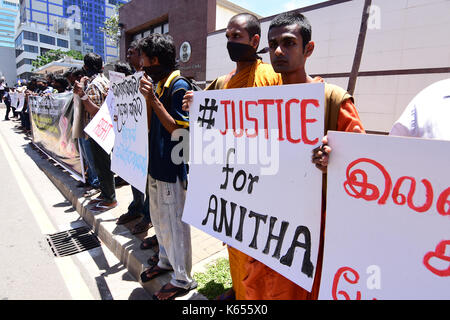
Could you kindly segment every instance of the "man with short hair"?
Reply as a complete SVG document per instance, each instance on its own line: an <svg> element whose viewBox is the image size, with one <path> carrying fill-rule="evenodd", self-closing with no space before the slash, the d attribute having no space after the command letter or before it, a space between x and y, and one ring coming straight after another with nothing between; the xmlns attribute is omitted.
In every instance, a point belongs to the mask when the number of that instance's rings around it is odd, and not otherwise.
<svg viewBox="0 0 450 320"><path fill-rule="evenodd" d="M154 299L159 300L173 299L179 295L184 294L198 285L191 277L192 257L190 226L181 220L185 202L187 183L187 163L175 164L172 158L172 151L178 142L171 139L172 134L175 130L189 127L188 113L182 110L182 99L187 90L191 89L190 84L182 78L177 78L180 74L176 61L176 51L172 36L157 34L153 34L141 40L139 44L142 56L143 68L145 74L140 83L140 89L146 100L148 124L150 132L149 145L149 167L148 184L151 218L159 245L159 261L141 274L142 282L149 281L166 272L173 271L171 281L165 285L154 295ZM153 83L157 86L155 91Z"/></svg>
<svg viewBox="0 0 450 320"><path fill-rule="evenodd" d="M268 38L272 65L275 71L281 73L283 84L310 83L324 83L323 79L319 77L313 78L307 74L305 67L307 59L312 55L315 45L311 38L311 26L307 18L299 13L288 12L277 16L270 24ZM326 184L324 184L322 192L322 206L320 240L317 266L312 291L308 292L270 268L255 259L249 259L247 264L248 276L244 281L248 300L315 300L318 296L323 255L323 248L325 217ZM360 120L352 97L344 89L325 83L325 108L330 112L325 112L325 135L328 130L332 130L363 133L364 129ZM326 173L328 162L328 156L331 152L331 148L327 144L326 136L322 139L323 145L313 151L312 161L322 172Z"/></svg>
<svg viewBox="0 0 450 320"><path fill-rule="evenodd" d="M151 220L149 210L149 201L144 194L131 185L133 199L127 209L127 212L121 215L116 222L119 225L125 224L138 218L143 214L142 218L131 230L132 234L138 234L146 231L153 226ZM123 73L127 76L137 72L142 71L142 67L140 51L138 45L138 41L134 40L129 46L126 57L128 63L116 63L114 71ZM141 248L146 249L153 249L157 244L156 238L154 236L146 239L142 242ZM157 261L157 253L149 259L151 261ZM113 121L117 121L115 117Z"/></svg>
<svg viewBox="0 0 450 320"><path fill-rule="evenodd" d="M248 13L243 13L235 15L231 18L227 26L226 32L227 42L227 49L231 60L236 63L236 69L231 72L227 75L218 78L209 85L206 90L270 86L282 84L281 76L275 72L270 64L263 63L257 53L260 41L261 33L260 23L257 17ZM245 289L242 282L247 276L245 268L247 261L251 257L228 245L228 252L231 276L233 284L233 288L218 298L220 300L230 300L234 298L237 300L245 300L246 296ZM187 110L192 101L193 93L189 92L184 99L184 108Z"/></svg>
<svg viewBox="0 0 450 320"><path fill-rule="evenodd" d="M80 81L75 81L73 92L80 97L82 105L85 111L85 120L84 127L88 124L98 111L105 100L109 89L109 80L103 74L103 62L101 56L94 53L89 53L84 56L84 64L83 68L86 74ZM87 140L91 150L93 159L93 166L98 176L101 193L96 199L91 200L89 204L95 204L93 211L102 212L113 208L117 206L115 190L114 174L111 170L111 159L107 152L92 138L89 136Z"/></svg>

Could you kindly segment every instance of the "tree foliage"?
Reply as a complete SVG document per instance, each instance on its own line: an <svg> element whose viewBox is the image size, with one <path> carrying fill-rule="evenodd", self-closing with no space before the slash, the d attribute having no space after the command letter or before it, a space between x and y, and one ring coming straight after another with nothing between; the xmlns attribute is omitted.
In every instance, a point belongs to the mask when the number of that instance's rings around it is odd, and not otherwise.
<svg viewBox="0 0 450 320"><path fill-rule="evenodd" d="M120 38L120 30L121 32L119 25L119 8L124 4L117 4L114 10L114 14L109 18L104 21L104 27L100 27L99 29L100 31L105 33L106 37L116 44L117 45L119 44Z"/></svg>
<svg viewBox="0 0 450 320"><path fill-rule="evenodd" d="M77 60L83 60L83 56L81 52L75 50L63 51L59 49L48 50L45 54L37 57L37 60L32 61L32 66L35 68L39 68L51 62L56 61L63 58L64 56L68 56L72 57Z"/></svg>

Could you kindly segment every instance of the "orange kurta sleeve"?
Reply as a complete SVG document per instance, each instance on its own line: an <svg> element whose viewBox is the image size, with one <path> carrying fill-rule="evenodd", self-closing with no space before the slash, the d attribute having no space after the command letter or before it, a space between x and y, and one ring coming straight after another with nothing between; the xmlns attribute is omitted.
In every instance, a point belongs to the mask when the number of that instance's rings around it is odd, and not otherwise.
<svg viewBox="0 0 450 320"><path fill-rule="evenodd" d="M353 132L354 127L359 126L363 132L365 132L357 111L355 106L351 100L347 99L347 100L343 101L340 108L337 125L337 131Z"/></svg>

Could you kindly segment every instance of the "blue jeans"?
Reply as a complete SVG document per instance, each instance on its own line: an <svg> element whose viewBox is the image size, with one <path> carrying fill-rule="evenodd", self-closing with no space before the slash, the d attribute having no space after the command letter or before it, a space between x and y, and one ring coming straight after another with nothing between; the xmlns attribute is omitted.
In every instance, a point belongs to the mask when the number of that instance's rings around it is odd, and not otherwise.
<svg viewBox="0 0 450 320"><path fill-rule="evenodd" d="M90 186L91 186L95 188L99 188L99 180L97 174L95 170L93 158L92 154L89 140L83 138L79 138L81 153L88 166L87 175L88 173L87 182Z"/></svg>

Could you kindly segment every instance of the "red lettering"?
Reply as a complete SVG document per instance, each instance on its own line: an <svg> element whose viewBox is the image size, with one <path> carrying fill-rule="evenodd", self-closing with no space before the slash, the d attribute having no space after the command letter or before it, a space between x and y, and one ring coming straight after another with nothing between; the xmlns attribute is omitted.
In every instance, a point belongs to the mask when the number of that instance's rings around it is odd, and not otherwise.
<svg viewBox="0 0 450 320"><path fill-rule="evenodd" d="M437 204L437 210L439 214L443 216L450 215L450 199L449 201L450 193L450 188L448 188L442 192L438 199Z"/></svg>
<svg viewBox="0 0 450 320"><path fill-rule="evenodd" d="M225 101L220 101L220 105L221 104L223 105L225 121L225 131L220 130L220 133L225 136L228 130L228 119L227 106L232 103L231 102L230 100L223 100Z"/></svg>
<svg viewBox="0 0 450 320"><path fill-rule="evenodd" d="M253 105L257 106L259 104L255 101L246 101L245 104L245 110L246 118L249 122L250 121L254 122L255 133L251 134L248 134L248 129L245 129L245 130L247 137L252 138L257 136L258 134L258 122L257 118L253 118L249 116L249 105Z"/></svg>
<svg viewBox="0 0 450 320"><path fill-rule="evenodd" d="M235 108L235 104L233 100L232 102L232 122L233 132L234 136L238 138L242 137L244 133L243 126L243 110L242 101L239 102L239 112L240 124L240 128L239 133L236 133L236 123Z"/></svg>
<svg viewBox="0 0 450 320"><path fill-rule="evenodd" d="M392 181L390 176L384 167L379 163L373 160L365 158L361 158L352 162L347 168L346 175L347 179L344 183L344 188L347 194L357 199L362 198L367 201L373 201L378 199L380 193L378 187L372 184L368 183L367 173L361 169L357 169L351 172L350 172L353 167L360 163L369 163L373 165L379 169L382 173L384 177L385 181L384 192L382 196L377 203L381 204L385 204L389 196L392 186ZM362 181L358 181L357 175L361 175ZM347 187L350 188L353 194L348 191ZM362 188L358 192L355 187ZM372 191L371 193L368 193L368 189Z"/></svg>
<svg viewBox="0 0 450 320"><path fill-rule="evenodd" d="M283 134L282 116L282 106L283 100L281 99L275 100L276 104L277 102L277 107L278 123L279 135L278 140L280 141L284 141Z"/></svg>
<svg viewBox="0 0 450 320"><path fill-rule="evenodd" d="M433 190L431 184L428 180L424 179L423 178L422 182L425 186L426 190L426 201L424 205L420 207L416 207L413 203L412 199L415 192L416 186L416 180L411 177L400 177L394 187L393 191L392 196L394 203L400 205L404 205L407 199L408 206L412 209L418 212L424 212L429 210L432 204L433 200ZM410 180L411 183L407 198L399 192L400 187L405 180Z"/></svg>
<svg viewBox="0 0 450 320"><path fill-rule="evenodd" d="M351 300L351 299L348 293L342 290L338 292L337 292L340 279L342 275L346 281L351 284L357 284L359 280L360 277L357 271L349 267L341 267L337 272L334 277L332 288L332 295L334 300L339 300L338 298L338 294L344 296L345 300ZM357 290L356 296L356 300L361 300L361 292ZM350 279L347 274L348 272L349 273L354 276L354 279Z"/></svg>
<svg viewBox="0 0 450 320"><path fill-rule="evenodd" d="M291 136L291 128L290 111L290 107L291 103L300 103L300 101L296 99L292 99L287 102L286 103L285 107L286 113L286 132L287 140L292 143L296 144L301 142L301 139L293 139Z"/></svg>
<svg viewBox="0 0 450 320"><path fill-rule="evenodd" d="M305 144L314 145L318 142L319 138L317 138L313 140L312 141L308 139L307 133L307 129L306 127L307 123L313 123L317 122L317 119L311 118L313 119L307 119L306 116L306 109L309 104L313 104L316 108L320 107L318 100L308 99L304 99L301 103L301 119L302 135L302 139Z"/></svg>
<svg viewBox="0 0 450 320"><path fill-rule="evenodd" d="M367 201L371 201L378 200L378 204L383 205L386 203L392 188L392 181L390 176L386 169L379 163L371 159L365 158L360 158L350 163L347 168L346 173L346 180L343 185L346 193L350 196L357 199L361 198ZM398 205L405 205L417 212L421 213L429 210L433 204L434 193L432 185L430 181L422 178L421 182L425 188L425 203L421 206L416 206L413 202L413 198L416 191L416 181L413 177L403 176L398 179L395 184L392 193L393 202ZM377 186L368 182L368 175L363 169L352 169L357 165L362 163L368 163L375 166L383 174L384 180L384 189L383 194L380 198L380 192ZM450 215L450 188L448 188L440 194L436 205L438 213L443 216ZM399 191L406 180L411 181L407 197Z"/></svg>
<svg viewBox="0 0 450 320"><path fill-rule="evenodd" d="M268 105L270 105L274 104L275 101L272 99L260 99L262 100L258 100L258 103L263 105L264 109L264 122L265 138L268 139L268 116L267 109Z"/></svg>

